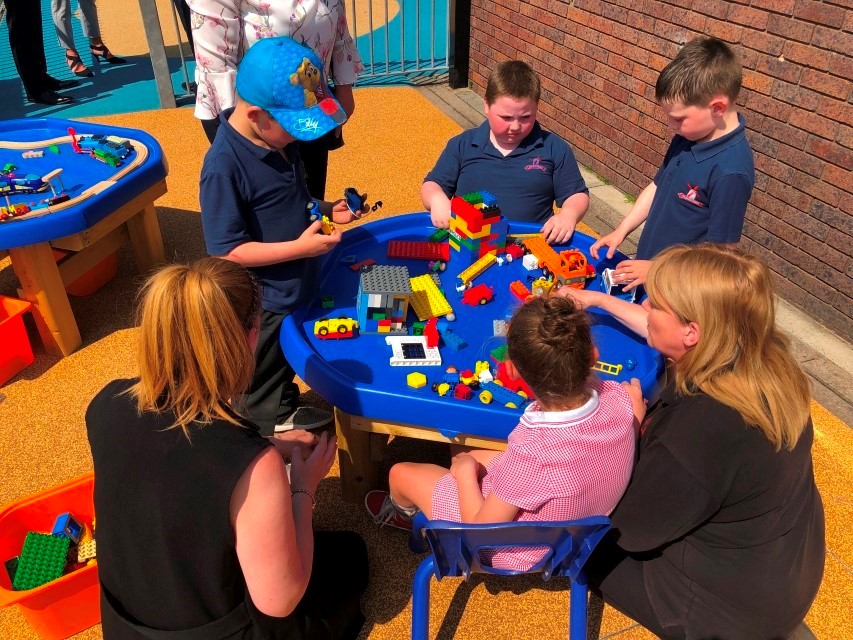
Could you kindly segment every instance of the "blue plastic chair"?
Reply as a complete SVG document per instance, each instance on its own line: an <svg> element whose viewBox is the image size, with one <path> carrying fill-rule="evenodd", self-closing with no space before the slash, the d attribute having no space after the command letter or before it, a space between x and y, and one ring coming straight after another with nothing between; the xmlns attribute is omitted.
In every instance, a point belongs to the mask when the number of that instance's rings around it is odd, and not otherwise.
<svg viewBox="0 0 853 640"><path fill-rule="evenodd" d="M414 519L410 548L416 552L431 551L430 555L422 561L415 573L413 588L412 640L429 640L429 590L432 575L439 581L446 576L463 576L468 579L471 573L486 573L500 575L520 575L540 572L545 582L553 576L568 577L571 581L569 631L569 640L586 640L588 589L583 567L589 556L611 526L610 518L603 516L596 516L576 521L507 523L475 525L444 521L430 521L420 512ZM497 569L481 563L478 551L484 550L526 546L550 548L542 560L526 572Z"/></svg>

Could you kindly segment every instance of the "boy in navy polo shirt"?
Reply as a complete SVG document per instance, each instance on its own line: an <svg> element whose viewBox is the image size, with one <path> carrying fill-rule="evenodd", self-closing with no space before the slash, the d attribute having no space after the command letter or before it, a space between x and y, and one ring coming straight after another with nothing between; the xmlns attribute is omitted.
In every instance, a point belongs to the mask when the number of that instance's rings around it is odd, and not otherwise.
<svg viewBox="0 0 853 640"><path fill-rule="evenodd" d="M717 38L697 38L684 46L671 63L664 68L656 82L656 97L672 131L676 134L654 179L640 194L631 210L617 228L594 243L589 251L597 259L599 247L608 246L607 257L611 259L624 238L646 220L638 245L637 259L619 262L613 276L629 290L645 282L651 259L667 247L677 244L697 244L704 241L725 244L736 244L740 238L747 204L754 185L754 164L752 151L745 135L744 119L737 112L735 103L741 86L742 76L741 65L729 47Z"/></svg>
<svg viewBox="0 0 853 640"><path fill-rule="evenodd" d="M484 103L486 122L451 139L421 187L421 197L434 225L439 228L448 228L450 215L450 198L455 195L485 190L495 195L503 214L509 219L542 223L545 239L551 243L566 243L589 206L588 191L569 145L557 135L542 129L536 119L541 90L539 78L529 65L520 61L507 61L500 64L488 79ZM559 210L555 215L553 208L555 200Z"/></svg>
<svg viewBox="0 0 853 640"><path fill-rule="evenodd" d="M331 414L317 409L295 407L300 392L294 381L295 374L281 351L279 337L283 318L315 297L319 283L319 258L342 240L338 228L328 235L321 234L321 221L310 223L306 208L311 198L306 185L304 169L294 140L315 140L346 121L342 107L332 98L323 81L323 66L316 53L287 37L261 39L247 51L237 72L237 106L220 114L221 125L203 164L200 187L201 214L206 244L209 254L238 262L252 271L260 283L262 301L255 374L245 398L248 416L258 425L263 435L294 428L306 429L328 422ZM342 200L333 203L319 202L321 212L340 224L350 222L354 217Z"/></svg>

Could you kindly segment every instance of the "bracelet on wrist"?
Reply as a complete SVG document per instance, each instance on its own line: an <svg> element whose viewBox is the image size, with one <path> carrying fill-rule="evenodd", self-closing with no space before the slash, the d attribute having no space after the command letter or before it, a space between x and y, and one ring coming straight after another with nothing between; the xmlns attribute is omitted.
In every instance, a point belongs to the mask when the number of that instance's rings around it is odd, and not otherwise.
<svg viewBox="0 0 853 640"><path fill-rule="evenodd" d="M292 497L298 494L303 494L308 496L311 500L312 510L316 507L316 501L312 493L304 489L294 489L290 492Z"/></svg>

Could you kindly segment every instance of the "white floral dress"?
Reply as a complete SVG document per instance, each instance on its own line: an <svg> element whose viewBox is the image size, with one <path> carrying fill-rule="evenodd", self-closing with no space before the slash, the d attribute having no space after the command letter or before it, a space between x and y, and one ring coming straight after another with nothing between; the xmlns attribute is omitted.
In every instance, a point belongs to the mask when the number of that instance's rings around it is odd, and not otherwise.
<svg viewBox="0 0 853 640"><path fill-rule="evenodd" d="M245 51L261 38L288 36L312 48L323 61L327 77L336 85L350 85L355 83L358 73L365 69L349 30L344 2L340 0L297 0L293 1L263 0L187 0L192 12L193 35L197 65L195 75L198 87L195 114L197 118L207 120L216 118L220 112L235 105L235 83L237 67Z"/></svg>

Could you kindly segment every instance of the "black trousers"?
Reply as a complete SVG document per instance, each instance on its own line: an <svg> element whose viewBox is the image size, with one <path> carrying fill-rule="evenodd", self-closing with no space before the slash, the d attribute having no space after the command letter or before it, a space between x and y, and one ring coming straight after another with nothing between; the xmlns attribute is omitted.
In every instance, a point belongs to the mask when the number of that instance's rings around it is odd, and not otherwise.
<svg viewBox="0 0 853 640"><path fill-rule="evenodd" d="M329 149L341 145L335 137L335 130L315 141L299 143L300 156L304 165L308 190L312 197L319 200L325 200L325 191L327 178ZM201 121L205 133L210 143L214 139L220 123L219 118ZM332 198L336 200L344 194Z"/></svg>
<svg viewBox="0 0 853 640"><path fill-rule="evenodd" d="M366 546L362 538L353 532L315 532L312 572L305 595L292 613L284 618L270 617L258 611L247 594L246 601L224 617L198 628L178 631L165 631L141 625L130 619L119 602L101 586L102 633L106 640L356 640L365 620L361 610L360 599L368 586L369 569Z"/></svg>
<svg viewBox="0 0 853 640"><path fill-rule="evenodd" d="M273 435L275 425L281 423L295 410L299 395L299 388L294 382L295 372L285 358L280 345L281 326L285 316L264 310L261 315L259 339L255 354L255 373L248 391L244 396L245 408L249 418L259 427L261 435L268 436Z"/></svg>
<svg viewBox="0 0 853 640"><path fill-rule="evenodd" d="M40 0L6 0L6 18L10 48L18 72L28 96L33 96L50 89L44 47L42 24L41 4Z"/></svg>
<svg viewBox="0 0 853 640"><path fill-rule="evenodd" d="M187 37L190 48L194 53L194 44L191 21L191 11L186 1L187 0L173 0L173 4L177 12L179 18Z"/></svg>

